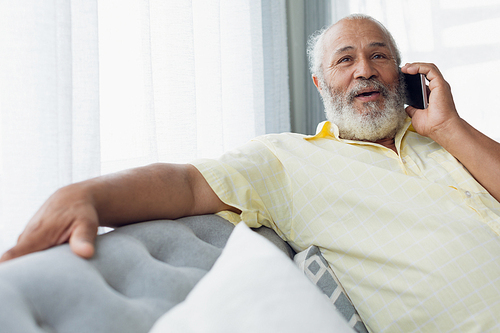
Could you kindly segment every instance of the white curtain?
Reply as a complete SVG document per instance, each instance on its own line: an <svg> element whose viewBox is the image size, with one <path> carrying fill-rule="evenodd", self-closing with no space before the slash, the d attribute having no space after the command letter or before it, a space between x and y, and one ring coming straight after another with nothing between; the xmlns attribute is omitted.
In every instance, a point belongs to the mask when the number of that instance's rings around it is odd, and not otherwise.
<svg viewBox="0 0 500 333"><path fill-rule="evenodd" d="M49 1L0 1L0 251L13 244L30 217L53 190L63 185L98 175L100 171L99 130L97 24L97 1Z"/></svg>
<svg viewBox="0 0 500 333"><path fill-rule="evenodd" d="M285 0L191 0L174 1L156 0L92 0L16 1L0 0L0 253L12 246L29 219L54 190L67 184L114 171L155 162L187 162L198 157L214 157L261 134L290 130L286 44Z"/></svg>
<svg viewBox="0 0 500 333"><path fill-rule="evenodd" d="M242 144L256 135L289 130L288 94L286 48L286 31L284 1L221 1L217 0L177 1L151 0L147 1L99 0L101 99L102 159L104 173L131 166L159 161L184 162L200 157L217 157L226 150Z"/></svg>

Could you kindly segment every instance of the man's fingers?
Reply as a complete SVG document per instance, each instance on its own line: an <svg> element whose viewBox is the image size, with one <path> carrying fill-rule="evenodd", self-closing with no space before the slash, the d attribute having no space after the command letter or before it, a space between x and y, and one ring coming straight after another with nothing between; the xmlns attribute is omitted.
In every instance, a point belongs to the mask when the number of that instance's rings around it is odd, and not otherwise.
<svg viewBox="0 0 500 333"><path fill-rule="evenodd" d="M35 252L46 249L52 245L46 241L40 241L40 237L35 234L30 234L23 237L20 237L18 243L13 247L2 255L0 262L16 258L30 253Z"/></svg>
<svg viewBox="0 0 500 333"><path fill-rule="evenodd" d="M75 229L71 235L69 241L70 247L73 252L79 256L87 259L92 257L95 251L94 246L95 239L97 234L97 225L95 225L80 223Z"/></svg>
<svg viewBox="0 0 500 333"><path fill-rule="evenodd" d="M3 262L14 258L12 252L11 254L11 250L9 250L3 254L0 258L0 262Z"/></svg>
<svg viewBox="0 0 500 333"><path fill-rule="evenodd" d="M75 221L72 228L69 228L58 237L50 234L47 230L35 228L28 232L26 231L20 236L17 244L1 256L0 261L1 262L13 259L31 253L47 249L53 246L61 244L69 240L71 250L76 254L84 258L89 258L93 256L94 252L94 243L97 233L97 222L82 222Z"/></svg>

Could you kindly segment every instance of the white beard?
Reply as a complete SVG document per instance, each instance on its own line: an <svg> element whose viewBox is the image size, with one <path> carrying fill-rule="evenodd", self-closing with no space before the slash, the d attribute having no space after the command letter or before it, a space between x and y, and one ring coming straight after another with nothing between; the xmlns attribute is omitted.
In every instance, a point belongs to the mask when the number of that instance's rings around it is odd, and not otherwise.
<svg viewBox="0 0 500 333"><path fill-rule="evenodd" d="M400 73L400 79L396 85L387 87L379 81L375 79L362 80L349 92L344 94L330 87L322 79L320 83L322 91L322 96L327 120L337 125L339 129L339 136L344 139L374 141L387 138L394 138L396 134L404 125L407 115L404 109L405 93L405 84ZM361 90L366 88L373 88L379 91L385 99L385 103L379 101L363 103L363 112L357 111L353 104L355 96L358 95Z"/></svg>

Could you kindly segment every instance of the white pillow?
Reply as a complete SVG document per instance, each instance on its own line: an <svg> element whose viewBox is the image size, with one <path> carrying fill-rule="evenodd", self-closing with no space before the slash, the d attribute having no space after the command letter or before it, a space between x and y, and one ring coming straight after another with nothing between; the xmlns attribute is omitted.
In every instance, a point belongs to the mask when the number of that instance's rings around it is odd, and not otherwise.
<svg viewBox="0 0 500 333"><path fill-rule="evenodd" d="M305 277L289 258L274 245L263 237L250 230L244 223L240 223L234 229L221 255L207 275L199 282L183 302L179 304L164 315L156 322L149 333L174 332L318 332L354 332L329 302L327 298Z"/></svg>

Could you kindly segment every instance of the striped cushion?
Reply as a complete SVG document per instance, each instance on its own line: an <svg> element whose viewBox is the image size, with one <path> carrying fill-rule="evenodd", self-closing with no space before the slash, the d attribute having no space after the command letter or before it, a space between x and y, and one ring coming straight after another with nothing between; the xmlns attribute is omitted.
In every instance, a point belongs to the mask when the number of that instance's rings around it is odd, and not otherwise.
<svg viewBox="0 0 500 333"><path fill-rule="evenodd" d="M330 301L348 322L353 329L358 332L368 332L358 313L332 270L322 255L318 247L313 245L307 249L295 255L294 261L308 278L328 297Z"/></svg>

